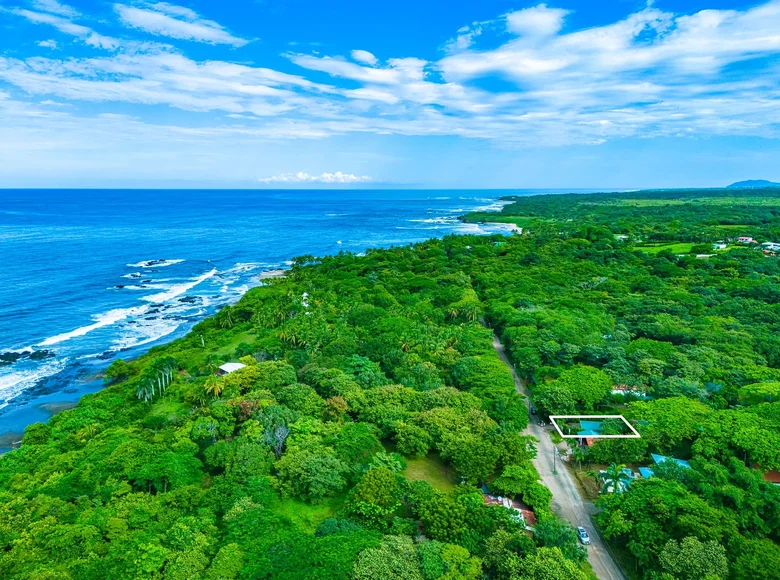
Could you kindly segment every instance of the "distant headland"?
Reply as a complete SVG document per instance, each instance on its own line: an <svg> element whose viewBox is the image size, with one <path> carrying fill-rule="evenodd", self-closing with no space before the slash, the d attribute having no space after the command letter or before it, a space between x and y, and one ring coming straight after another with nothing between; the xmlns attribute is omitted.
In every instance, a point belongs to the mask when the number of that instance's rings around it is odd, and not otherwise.
<svg viewBox="0 0 780 580"><path fill-rule="evenodd" d="M728 186L727 185L727 189L753 189L776 188L780 188L780 183L763 180L747 180L734 183Z"/></svg>

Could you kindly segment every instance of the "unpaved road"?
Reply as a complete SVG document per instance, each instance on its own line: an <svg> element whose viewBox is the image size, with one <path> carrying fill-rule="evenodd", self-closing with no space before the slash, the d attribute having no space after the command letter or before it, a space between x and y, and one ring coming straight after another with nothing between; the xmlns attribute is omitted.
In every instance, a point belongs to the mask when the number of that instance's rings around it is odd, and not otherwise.
<svg viewBox="0 0 780 580"><path fill-rule="evenodd" d="M554 446L547 431L532 421L523 434L532 435L539 440L537 457L533 461L543 483L552 493L551 507L556 514L573 525L586 527L592 542L587 548L589 561L595 573L600 580L626 580L624 575L611 557L591 520L591 516L596 510L592 503L583 501L569 471L562 463L560 457L557 458L557 475L554 474ZM527 397L530 405L530 396L524 384L515 372L499 339L494 334L493 345L502 360L509 368L518 391Z"/></svg>

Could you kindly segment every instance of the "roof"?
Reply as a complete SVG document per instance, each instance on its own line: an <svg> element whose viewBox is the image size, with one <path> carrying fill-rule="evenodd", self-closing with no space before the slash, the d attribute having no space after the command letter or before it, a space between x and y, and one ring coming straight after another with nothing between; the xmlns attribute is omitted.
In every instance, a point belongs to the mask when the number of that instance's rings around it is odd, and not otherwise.
<svg viewBox="0 0 780 580"><path fill-rule="evenodd" d="M670 460L675 462L682 467L686 468L690 468L690 464L686 461L681 459L671 458L665 456L654 454L650 454L656 464L659 464L665 461Z"/></svg>
<svg viewBox="0 0 780 580"><path fill-rule="evenodd" d="M651 477L655 474L654 473L652 469L648 467L639 467L638 470L641 475L643 478L647 478Z"/></svg>
<svg viewBox="0 0 780 580"><path fill-rule="evenodd" d="M602 422L598 421L580 421L580 426L582 430L593 431L597 433L601 430Z"/></svg>
<svg viewBox="0 0 780 580"><path fill-rule="evenodd" d="M220 370L227 374L237 371L245 367L246 365L239 363L226 363L219 367Z"/></svg>
<svg viewBox="0 0 780 580"><path fill-rule="evenodd" d="M776 470L771 470L766 472L764 476L764 480L771 483L780 484L780 471Z"/></svg>

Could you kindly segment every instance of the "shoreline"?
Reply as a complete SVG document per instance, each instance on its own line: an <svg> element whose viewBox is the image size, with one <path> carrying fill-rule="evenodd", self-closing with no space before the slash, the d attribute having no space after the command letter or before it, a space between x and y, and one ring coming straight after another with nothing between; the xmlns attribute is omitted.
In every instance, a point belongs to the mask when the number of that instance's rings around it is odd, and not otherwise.
<svg viewBox="0 0 780 580"><path fill-rule="evenodd" d="M62 412L76 407L83 396L97 392L105 388L102 378L105 370L110 363L106 360L96 360L89 365L78 363L68 365L60 371L48 377L44 377L34 385L8 401L4 407L0 408L0 455L13 449L13 443L20 441L27 426L40 422L46 422L54 416ZM122 360L134 360L145 355L151 348L167 344L187 335L196 324L216 314L211 313L197 320L193 320L178 331L160 339L160 341L146 344L141 347L117 352L115 358L122 358L123 354L130 353ZM264 284L266 280L283 278L290 269L276 269L260 272L255 285L250 286L247 290ZM236 301L241 300L242 294Z"/></svg>
<svg viewBox="0 0 780 580"><path fill-rule="evenodd" d="M214 315L214 311L191 321L179 330L162 338L158 341L145 344L141 347L116 352L112 357L97 357L87 362L72 362L53 375L41 379L37 383L5 402L5 406L0 409L0 454L11 450L13 443L20 441L26 427L34 423L47 422L55 415L75 407L84 395L95 393L105 388L102 379L105 370L112 360L119 358L126 360L134 360L144 355L152 348L170 343L188 334L196 324ZM467 231L457 232L463 235L512 235L519 230L514 225L491 222L473 225L485 225L496 230L473 232ZM236 303L249 290L263 284L267 280L282 278L289 272L289 268L276 268L260 272L255 279L256 283L247 287L245 292L235 298ZM482 211L496 212L508 202L495 199L490 208L482 207ZM453 216L454 220L463 223L462 216ZM416 243L409 240L405 245ZM430 238L436 238L441 236L431 235Z"/></svg>

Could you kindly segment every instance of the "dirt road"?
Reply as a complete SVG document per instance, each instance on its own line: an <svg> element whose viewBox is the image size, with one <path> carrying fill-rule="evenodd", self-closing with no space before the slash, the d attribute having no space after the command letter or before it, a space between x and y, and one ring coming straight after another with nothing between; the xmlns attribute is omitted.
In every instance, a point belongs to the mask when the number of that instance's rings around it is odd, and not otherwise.
<svg viewBox="0 0 780 580"><path fill-rule="evenodd" d="M593 524L590 516L596 511L592 503L583 501L568 470L561 462L560 457L554 458L554 446L547 431L532 421L524 434L533 436L539 440L537 456L533 462L542 479L542 483L552 492L552 510L559 516L573 525L586 527L592 541L588 548L588 559L595 573L600 580L625 580L625 576L611 557ZM528 397L529 394L524 384L515 372L498 338L494 336L493 345L503 362L507 364L512 374L518 392ZM557 462L557 475L554 474L554 462Z"/></svg>

